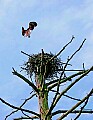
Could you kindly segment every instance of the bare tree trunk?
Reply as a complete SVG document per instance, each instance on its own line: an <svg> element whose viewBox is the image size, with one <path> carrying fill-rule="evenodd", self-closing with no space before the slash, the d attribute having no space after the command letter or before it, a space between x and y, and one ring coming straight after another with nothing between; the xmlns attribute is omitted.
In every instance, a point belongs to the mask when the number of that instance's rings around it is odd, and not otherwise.
<svg viewBox="0 0 93 120"><path fill-rule="evenodd" d="M42 78L43 80L42 75L36 75L36 84L37 88L39 91L38 98L39 104L39 108L41 119L39 120L51 120L51 115L50 115L46 117L47 114L49 110L48 103L48 92L47 87L45 83L43 83L43 89L42 86L41 82L42 84Z"/></svg>

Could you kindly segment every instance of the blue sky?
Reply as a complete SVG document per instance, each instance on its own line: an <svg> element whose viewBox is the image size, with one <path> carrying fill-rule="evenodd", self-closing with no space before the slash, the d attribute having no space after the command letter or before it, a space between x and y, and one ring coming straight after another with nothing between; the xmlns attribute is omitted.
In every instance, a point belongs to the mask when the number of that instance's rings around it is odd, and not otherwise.
<svg viewBox="0 0 93 120"><path fill-rule="evenodd" d="M28 0L24 1L20 0L0 0L0 55L0 97L4 98L4 99L12 104L19 105L22 101L21 99L28 97L30 92L31 92L31 88L15 76L12 75L12 67L13 67L18 71L20 71L20 66L27 60L27 56L21 54L21 50L29 54L37 53L41 52L42 47L43 48L45 52L50 52L50 51L55 54L71 39L72 35L74 35L75 39L72 44L68 47L60 57L61 57L64 62L65 62L67 58L72 52L76 50L84 39L85 38L87 39L82 49L81 50L74 58L71 62L73 65L71 69L81 69L82 67L82 63L85 63L85 68L90 68L93 64L93 29L93 0ZM72 95L80 97L84 97L93 86L93 73L91 72L88 77L87 77L77 84L73 88L69 93ZM26 28L27 28L30 21L35 21L39 24L38 25L34 30L31 35L31 38L24 38L21 34L21 28L22 26ZM3 120L5 116L6 115L10 113L11 109L0 102L0 120ZM93 116L93 115L89 114L91 115L83 114L79 119L79 120L83 120L87 119L92 120ZM38 106L34 107L35 105L36 100L32 100L31 108L34 110L38 110ZM90 98L89 105L88 103L88 108L93 108L92 105L93 98ZM68 103L67 99L63 98L64 104ZM11 116L8 120L12 120L15 116ZM68 116L65 120L69 120L72 116ZM70 100L69 105L72 105L72 102ZM61 104L58 104L58 107L61 108ZM19 112L16 116L20 116ZM21 73L24 74L25 76L25 73Z"/></svg>

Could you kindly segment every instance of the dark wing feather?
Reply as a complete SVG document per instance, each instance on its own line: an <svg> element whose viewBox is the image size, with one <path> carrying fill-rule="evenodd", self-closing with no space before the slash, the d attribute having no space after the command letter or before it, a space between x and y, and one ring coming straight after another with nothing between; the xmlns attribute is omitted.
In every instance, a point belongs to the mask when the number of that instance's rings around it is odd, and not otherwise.
<svg viewBox="0 0 93 120"><path fill-rule="evenodd" d="M24 37L25 32L24 27L22 27L22 34Z"/></svg>
<svg viewBox="0 0 93 120"><path fill-rule="evenodd" d="M35 29L33 28L37 26L37 23L35 22L31 22L29 23L29 27L31 30Z"/></svg>

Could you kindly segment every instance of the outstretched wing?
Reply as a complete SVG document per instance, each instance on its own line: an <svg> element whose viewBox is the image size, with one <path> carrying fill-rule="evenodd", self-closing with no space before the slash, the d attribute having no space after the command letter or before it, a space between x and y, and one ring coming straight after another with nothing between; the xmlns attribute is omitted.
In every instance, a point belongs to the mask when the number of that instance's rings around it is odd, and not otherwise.
<svg viewBox="0 0 93 120"><path fill-rule="evenodd" d="M36 22L30 22L29 25L30 30L33 30L34 28L35 26L36 28L37 24Z"/></svg>
<svg viewBox="0 0 93 120"><path fill-rule="evenodd" d="M22 27L22 34L24 37L25 32L24 27Z"/></svg>

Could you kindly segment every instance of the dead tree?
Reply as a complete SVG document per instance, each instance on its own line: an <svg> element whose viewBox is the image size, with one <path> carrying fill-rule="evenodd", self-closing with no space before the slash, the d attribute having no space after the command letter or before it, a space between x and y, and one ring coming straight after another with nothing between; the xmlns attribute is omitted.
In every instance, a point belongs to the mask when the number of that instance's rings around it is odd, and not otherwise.
<svg viewBox="0 0 93 120"><path fill-rule="evenodd" d="M81 99L75 98L66 94L70 89L90 72L93 71L93 66L90 68L86 70L83 63L83 69L81 70L67 70L67 66L72 65L69 63L75 55L82 47L86 39L84 39L84 40L78 49L69 57L65 63L61 61L58 57L66 48L73 40L74 38L72 35L72 39L55 55L54 55L51 53L45 53L43 49L41 53L30 55L22 51L21 52L26 55L28 56L28 61L20 68L25 71L26 71L30 78L35 74L35 84L30 80L19 73L13 68L13 72L12 73L20 78L24 81L33 89L34 93L28 98L19 106L18 107L11 104L0 98L0 101L5 104L14 109L10 114L5 117L5 120L10 116L15 113L19 111L21 111L23 114L24 115L19 118L15 118L14 120L32 119L32 120L36 119L45 120L52 120L52 117L58 114L60 114L60 117L56 120L61 120L68 116L67 115L75 113L79 113L78 114L74 119L75 120L79 118L81 114L86 113L93 113L93 111L91 110L86 110L84 109L87 104L90 97L93 93L93 89L83 98ZM73 100L77 100L77 103L70 108L71 109L63 110L58 110L54 111L54 109L59 101L63 96L65 96ZM35 96L36 96L38 100L39 108L39 112L37 113L33 111L26 109L23 108L24 105ZM48 102L49 102L48 97L50 91L54 92L55 94L52 101L51 105L49 107ZM60 93L60 87L62 83L65 83L69 81L71 81L67 87L63 90ZM66 76L66 72L68 71L75 71L75 73L69 76ZM81 109L77 110L78 105L79 106L82 105ZM28 114L29 112L31 115L30 117ZM83 102L83 106L82 104Z"/></svg>

